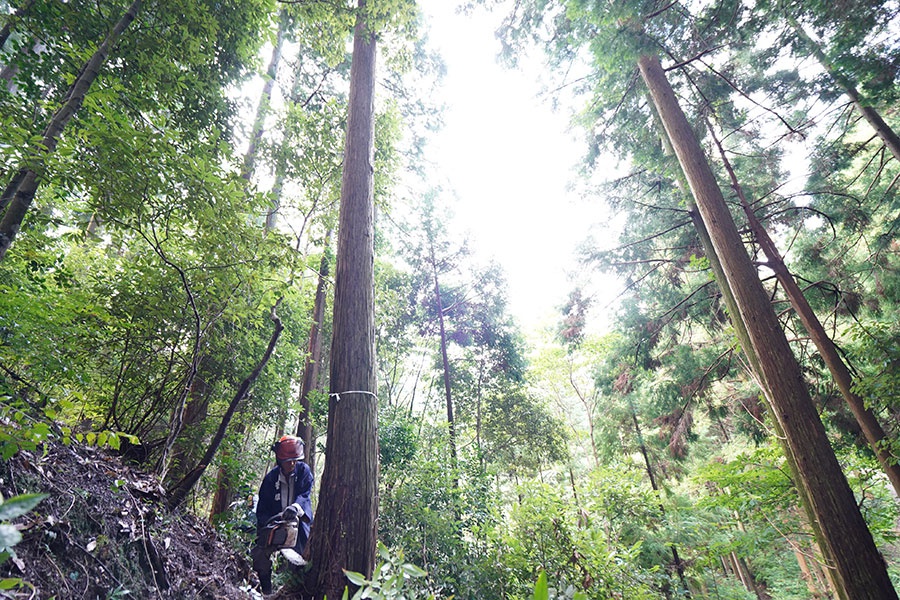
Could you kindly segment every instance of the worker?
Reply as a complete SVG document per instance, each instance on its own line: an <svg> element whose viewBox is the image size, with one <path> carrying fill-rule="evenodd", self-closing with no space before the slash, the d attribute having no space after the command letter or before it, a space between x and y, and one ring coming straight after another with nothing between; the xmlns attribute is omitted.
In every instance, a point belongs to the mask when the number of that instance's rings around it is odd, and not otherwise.
<svg viewBox="0 0 900 600"><path fill-rule="evenodd" d="M298 554L302 554L309 536L310 526L313 518L310 495L313 486L314 478L309 466L304 462L304 445L302 440L294 436L286 435L273 445L277 465L267 473L263 480L259 490L256 514L257 520L257 542L251 551L252 565L258 575L262 594L272 593L272 569L271 554L280 548L269 545L268 540L270 529L266 526L277 521L289 522L295 519L299 521L296 542L293 548Z"/></svg>

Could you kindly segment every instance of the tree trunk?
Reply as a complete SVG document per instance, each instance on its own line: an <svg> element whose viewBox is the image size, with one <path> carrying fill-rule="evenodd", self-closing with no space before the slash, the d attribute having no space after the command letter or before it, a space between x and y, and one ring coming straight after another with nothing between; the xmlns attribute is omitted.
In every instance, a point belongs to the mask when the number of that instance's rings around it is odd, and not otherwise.
<svg viewBox="0 0 900 600"><path fill-rule="evenodd" d="M82 104L86 94L97 77L111 50L121 35L135 18L142 4L142 0L135 0L84 66L69 90L61 106L57 109L43 133L42 142L43 147L39 154L33 157L35 162L34 166L22 167L18 173L14 176L4 192L0 204L8 203L0 223L0 261L4 258L17 233L38 189L46 156L54 152L63 130Z"/></svg>
<svg viewBox="0 0 900 600"><path fill-rule="evenodd" d="M256 381L271 357L283 329L283 324L275 313L280 300L272 307L271 316L275 326L263 356L249 376L243 380L224 415L216 432L199 464L192 469L185 477L169 489L167 493L167 506L173 510L181 505L187 495L203 474L208 466L212 461L226 433L228 427L241 401L248 396L250 389Z"/></svg>
<svg viewBox="0 0 900 600"><path fill-rule="evenodd" d="M177 400L171 416L167 436L163 444L161 454L156 465L155 471L159 476L161 480L165 479L170 465L170 457L175 441L182 431L187 400L198 372L201 359L200 352L200 347L203 331L201 324L201 320L187 276L184 270L169 260L161 247L155 245L154 249L164 263L178 272L192 312L194 323L194 336L189 367L184 380L183 388Z"/></svg>
<svg viewBox="0 0 900 600"><path fill-rule="evenodd" d="M807 45L814 56L829 75L838 85L850 99L854 106L882 140L896 160L900 161L900 137L883 119L875 108L864 103L858 91L851 81L842 75L835 66L828 58L818 43L810 37L800 23L790 15L785 15L785 17L800 39Z"/></svg>
<svg viewBox="0 0 900 600"><path fill-rule="evenodd" d="M733 292L729 286L723 267L706 226L698 211L694 198L686 189L685 172L681 171L678 180L679 187L685 195L685 202L690 210L690 215L720 291L740 346L748 363L749 374L761 391L761 397L770 413L774 413L772 406L772 393L767 387L767 383L758 376L762 371L760 360L753 348L747 326L740 312ZM786 462L791 474L791 478L798 493L801 497L801 502L807 521L814 530L816 539L821 540L822 536L811 509L811 503L806 496L807 492L805 488L797 483L800 479L799 471L796 460L788 446L782 444ZM780 423L774 418L772 424L777 437L783 441L785 436ZM664 133L662 141L668 151L674 155L674 149L669 138ZM663 124L658 112L653 112L659 126L665 132ZM652 96L649 103L653 105ZM823 552L828 552L823 546Z"/></svg>
<svg viewBox="0 0 900 600"><path fill-rule="evenodd" d="M183 415L182 431L190 431L207 418L209 406L209 391L208 386L202 374L205 356L200 356L197 362L197 373L191 381L189 392ZM171 480L176 480L184 476L191 465L195 462L198 457L199 448L195 447L191 440L187 440L183 437L179 437L174 440L171 449L167 477Z"/></svg>
<svg viewBox="0 0 900 600"><path fill-rule="evenodd" d="M732 575L733 566L729 560L724 556L719 556L721 564L723 569L723 573L725 577Z"/></svg>
<svg viewBox="0 0 900 600"><path fill-rule="evenodd" d="M816 599L822 598L822 595L810 569L806 558L801 550L795 546L794 551L795 556L801 571L801 578L806 582L807 588L811 598Z"/></svg>
<svg viewBox="0 0 900 600"><path fill-rule="evenodd" d="M265 120L268 115L277 74L282 55L287 18L283 10L279 13L279 24L274 45L266 73L265 81L254 122L251 131L248 149L245 154L241 177L249 181L253 175L258 155L258 148L265 131ZM266 231L272 228L267 217L266 224Z"/></svg>
<svg viewBox="0 0 900 600"><path fill-rule="evenodd" d="M439 340L442 360L444 388L450 450L451 456L451 467L454 473L453 478L453 486L458 488L458 481L455 474L457 462L456 435L450 376L450 368L447 350L447 343L442 301L440 291L436 260L432 242L430 258L433 276L434 291L439 327Z"/></svg>
<svg viewBox="0 0 900 600"><path fill-rule="evenodd" d="M316 514L309 545L310 568L297 591L302 598L340 598L348 582L342 570L354 571L370 577L374 569L378 504L378 470L377 405L374 342L374 204L373 200L375 35L364 23L365 0L359 0L350 79L350 102L343 170L333 313L333 334L330 366L331 372L326 457Z"/></svg>
<svg viewBox="0 0 900 600"><path fill-rule="evenodd" d="M9 15L6 22L0 30L0 49L1 51L12 31L12 27L30 8L34 1L35 0L28 0L18 8L15 11L12 15Z"/></svg>
<svg viewBox="0 0 900 600"><path fill-rule="evenodd" d="M216 490L212 499L209 514L209 519L210 523L215 523L216 517L225 513L228 509L234 497L234 482L227 467L227 462L231 455L226 448L223 452L223 458L217 471L216 480ZM235 437L239 439L244 439L245 427L239 421L234 428ZM242 453L245 449L242 443L238 453ZM239 418L242 412L238 412Z"/></svg>
<svg viewBox="0 0 900 600"><path fill-rule="evenodd" d="M330 266L330 246L332 234L330 229L326 234L323 246L323 253L320 263L317 286L309 335L307 358L300 390L300 400L301 412L299 416L296 434L304 441L306 452L306 462L315 473L315 442L311 416L311 409L309 397L310 392L318 387L322 350L321 330L323 322L327 296L326 291Z"/></svg>
<svg viewBox="0 0 900 600"><path fill-rule="evenodd" d="M739 581L744 588L750 591L746 580L746 575L743 570L740 562L738 559L736 552L732 551L729 555L729 559L732 565L735 576Z"/></svg>
<svg viewBox="0 0 900 600"><path fill-rule="evenodd" d="M801 289L785 264L776 246L756 216L748 201L720 142L714 137L715 142L753 233L767 259L767 266L773 271L784 290L792 306L819 352L875 455L895 491L895 495L900 496L900 465L886 448L887 435L872 410L867 408L863 400L852 391L853 380L849 369L841 357L835 345L806 299Z"/></svg>
<svg viewBox="0 0 900 600"><path fill-rule="evenodd" d="M799 478L798 483L822 534L822 541L832 560L841 596L852 600L897 598L882 559L826 436L824 428L812 403L798 365L776 317L755 268L751 262L704 153L676 99L657 57L643 54L638 61L639 68L692 191L742 318L746 324L752 347L759 361L760 371L757 375L771 395L771 408L784 434L783 444L794 457Z"/></svg>
<svg viewBox="0 0 900 600"><path fill-rule="evenodd" d="M574 366L571 357L567 359L568 380L570 387L584 407L586 414L586 423L588 427L593 460L595 468L599 468L600 464L599 451L597 447L595 428L596 429L593 415L597 400L597 391L595 390L589 397L584 394L575 380Z"/></svg>
<svg viewBox="0 0 900 600"><path fill-rule="evenodd" d="M745 558L737 557L737 559L744 570L751 587L746 588L755 594L759 600L770 600L770 597L766 591L764 584L759 583L754 575L749 562ZM746 534L746 530L739 514L735 510L734 514L738 529L741 533Z"/></svg>

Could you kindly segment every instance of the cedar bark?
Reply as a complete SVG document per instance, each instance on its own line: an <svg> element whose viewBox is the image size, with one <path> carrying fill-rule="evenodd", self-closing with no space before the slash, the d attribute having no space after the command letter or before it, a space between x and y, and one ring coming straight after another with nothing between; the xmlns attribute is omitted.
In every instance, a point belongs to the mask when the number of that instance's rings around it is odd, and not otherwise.
<svg viewBox="0 0 900 600"><path fill-rule="evenodd" d="M760 371L757 375L771 395L770 404L775 419L784 433L783 445L794 458L801 493L817 523L823 546L832 562L841 597L856 600L897 598L885 566L827 438L824 429L800 374L800 369L768 300L768 296L748 255L701 146L680 107L657 57L643 54L638 61L640 71L687 179L736 302L741 317L747 326L750 342L759 362Z"/></svg>
<svg viewBox="0 0 900 600"><path fill-rule="evenodd" d="M42 148L29 166L23 166L12 179L0 198L0 205L6 208L0 223L0 261L4 258L17 233L38 189L46 156L54 152L64 128L81 106L87 93L99 74L100 70L106 61L110 51L122 34L134 20L142 5L142 0L135 0L84 66L76 79L69 89L62 104L53 115L42 136Z"/></svg>
<svg viewBox="0 0 900 600"><path fill-rule="evenodd" d="M365 0L359 0L351 68L349 110L343 169L335 281L326 457L316 514L309 545L310 569L298 584L302 589L288 590L310 599L340 598L349 583L342 570L354 571L370 577L374 569L376 550L376 525L378 510L378 466L377 408L374 337L374 95L376 44L374 34L365 23Z"/></svg>

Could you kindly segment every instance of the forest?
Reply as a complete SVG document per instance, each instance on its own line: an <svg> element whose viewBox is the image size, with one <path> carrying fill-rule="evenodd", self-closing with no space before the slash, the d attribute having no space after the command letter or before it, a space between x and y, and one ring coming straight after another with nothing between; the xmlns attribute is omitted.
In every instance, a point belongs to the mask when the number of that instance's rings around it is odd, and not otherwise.
<svg viewBox="0 0 900 600"><path fill-rule="evenodd" d="M568 267L617 283L617 302L605 304L592 286L573 281L550 326L531 327L513 317L504 267L475 253L452 217L455 196L437 173L429 144L443 125L444 61L430 42L420 0L0 0L0 598L262 598L245 562L256 533L245 515L263 476L273 465L272 443L287 433L305 440L305 460L315 475L313 522L303 568L276 561L276 597L499 600L674 599L768 600L897 598L900 575L900 24L898 0L455 0L456 10L470 19L496 17L497 60L508 68L539 58L548 112L564 95L583 152L571 185L596 211L604 234L582 240ZM192 563L197 547L215 557ZM234 579L209 589L208 576ZM149 580L128 579L131 564Z"/></svg>

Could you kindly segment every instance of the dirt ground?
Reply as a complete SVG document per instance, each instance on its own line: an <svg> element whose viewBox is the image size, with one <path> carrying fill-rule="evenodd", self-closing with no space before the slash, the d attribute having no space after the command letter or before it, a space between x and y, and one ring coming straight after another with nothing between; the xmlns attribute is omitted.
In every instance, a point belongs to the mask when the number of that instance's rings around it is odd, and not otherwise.
<svg viewBox="0 0 900 600"><path fill-rule="evenodd" d="M0 566L0 580L8 580L9 589L0 589L0 598L31 599L208 599L260 599L254 588L257 581L246 556L232 550L208 523L183 512L170 513L163 503L164 492L155 477L129 467L101 450L75 444L49 446L42 452L22 452L0 465L0 490L5 498L27 493L50 494L33 511L13 521L24 538L15 548L15 556Z"/></svg>

